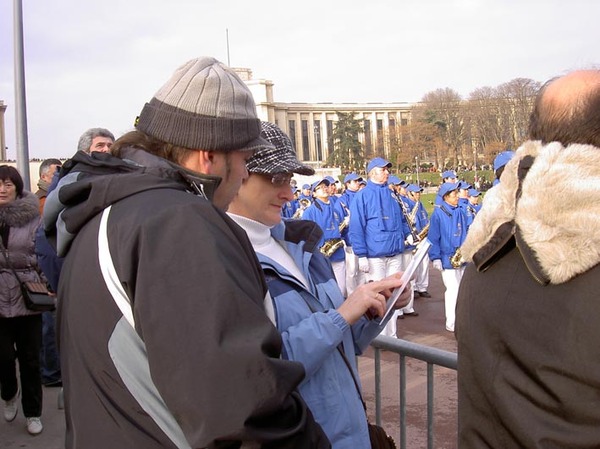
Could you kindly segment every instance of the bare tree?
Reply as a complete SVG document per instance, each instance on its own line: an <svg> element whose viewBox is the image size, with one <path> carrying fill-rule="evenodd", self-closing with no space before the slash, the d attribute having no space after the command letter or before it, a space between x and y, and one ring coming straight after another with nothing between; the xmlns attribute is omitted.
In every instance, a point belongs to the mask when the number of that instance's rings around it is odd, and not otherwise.
<svg viewBox="0 0 600 449"><path fill-rule="evenodd" d="M457 92L449 88L435 90L424 95L421 101L421 105L425 108L425 118L427 122L436 126L439 135L446 146L448 151L443 164L445 166L446 162L450 162L451 166L456 167L464 160L463 150L465 145L465 136L464 115L462 111L463 106L461 97Z"/></svg>
<svg viewBox="0 0 600 449"><path fill-rule="evenodd" d="M498 87L498 96L503 99L507 108L507 121L506 125L509 135L506 143L512 147L516 147L527 138L527 127L535 96L540 87L540 83L527 78L516 78Z"/></svg>

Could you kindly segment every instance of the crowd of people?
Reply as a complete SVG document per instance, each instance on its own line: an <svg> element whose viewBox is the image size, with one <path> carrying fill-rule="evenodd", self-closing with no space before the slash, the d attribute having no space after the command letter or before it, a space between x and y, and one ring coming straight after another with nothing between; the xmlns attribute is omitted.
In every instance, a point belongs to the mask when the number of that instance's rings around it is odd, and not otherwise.
<svg viewBox="0 0 600 449"><path fill-rule="evenodd" d="M530 139L517 150L501 152L494 161L495 180L481 207L481 192L449 170L442 175L431 217L421 201L422 187L394 176L391 162L378 156L368 161L364 174L352 172L337 180L329 176L298 188L293 175L314 175L314 170L298 160L291 140L276 124L259 121L250 90L233 70L213 58L201 57L184 63L143 107L133 130L117 139L105 128L91 128L81 136L76 153L65 163L50 158L41 164L37 193L26 192L17 169L0 165L0 387L5 421L14 421L21 405L29 434L41 434L42 386L65 388L66 448L166 448L371 448L370 431L355 360L377 335L396 336L399 319L419 316L414 298L428 298L430 267L439 270L444 284L445 326L458 339L459 447L596 447L599 442L597 325L595 281L598 259L596 199L600 162L600 73L581 70L547 83L538 96L530 124ZM23 281L43 282L57 299L57 312L38 312L27 307L21 287ZM429 248L409 283L386 315L387 302L418 250L426 241ZM569 192L585 192L589 202L574 201ZM574 210L583 214L576 226L569 217Z"/></svg>
<svg viewBox="0 0 600 449"><path fill-rule="evenodd" d="M445 287L446 330L454 332L456 300L464 266L459 249L465 239L469 228L481 207L479 203L480 192L467 182L458 180L456 172L451 170L441 173L442 183L438 190L433 212L431 218L421 200L422 187L405 181L390 173L392 164L379 156L368 162L365 178L355 172L345 175L343 184L329 176L301 188L291 187L293 198L286 202L281 211L284 218L314 221L324 232L317 246L330 260L340 289L344 295L351 293L357 286L405 271L409 265L419 244L427 239L431 245L428 254L420 263L411 285L411 297L408 303L394 312L393 317L382 330L383 335L397 337L397 319L419 316L414 307L414 297L431 298L428 290L430 260L433 267L441 271ZM496 158L496 173L499 174L513 152L505 151Z"/></svg>

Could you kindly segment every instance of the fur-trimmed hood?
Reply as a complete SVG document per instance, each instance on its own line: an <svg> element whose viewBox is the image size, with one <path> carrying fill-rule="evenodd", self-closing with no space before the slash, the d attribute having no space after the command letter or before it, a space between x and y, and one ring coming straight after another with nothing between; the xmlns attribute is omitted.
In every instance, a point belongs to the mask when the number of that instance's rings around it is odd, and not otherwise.
<svg viewBox="0 0 600 449"><path fill-rule="evenodd" d="M549 282L553 284L563 283L597 265L600 261L600 148L589 145L572 144L565 148L560 143L554 142L544 146L538 141L527 141L517 150L515 156L506 166L499 184L489 190L485 196L482 207L471 227L461 250L464 261L472 261L501 234L501 227L507 229L530 249L535 262ZM523 181L520 199L516 200L519 183L518 173L520 164L529 157L535 158Z"/></svg>
<svg viewBox="0 0 600 449"><path fill-rule="evenodd" d="M8 204L0 206L0 224L5 223L11 227L22 227L35 218L39 216L39 201L36 195L28 191L23 191L22 197L16 199Z"/></svg>

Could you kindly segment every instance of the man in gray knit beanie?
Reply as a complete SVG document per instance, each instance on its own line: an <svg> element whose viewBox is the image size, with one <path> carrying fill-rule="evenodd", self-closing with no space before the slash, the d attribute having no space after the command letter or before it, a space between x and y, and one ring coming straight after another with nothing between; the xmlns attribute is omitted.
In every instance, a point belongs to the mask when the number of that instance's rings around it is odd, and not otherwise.
<svg viewBox="0 0 600 449"><path fill-rule="evenodd" d="M56 189L61 208L53 204L60 255L67 255L61 272L59 322L67 423L66 448L103 449L109 434L112 449L204 448L227 447L280 448L330 448L329 442L296 390L306 374L301 364L281 358L282 338L264 311L270 302L261 268L245 232L224 213L247 175L246 162L256 150L273 147L260 137L261 126L250 90L231 69L213 58L197 58L182 65L142 109L134 130L117 139L109 153L77 153L61 173L65 182Z"/></svg>
<svg viewBox="0 0 600 449"><path fill-rule="evenodd" d="M178 69L169 80L144 107L135 128L167 143L193 149L215 150L217 151L252 150L271 145L260 137L261 128L252 94L242 80L228 67L213 58L200 58L189 61Z"/></svg>

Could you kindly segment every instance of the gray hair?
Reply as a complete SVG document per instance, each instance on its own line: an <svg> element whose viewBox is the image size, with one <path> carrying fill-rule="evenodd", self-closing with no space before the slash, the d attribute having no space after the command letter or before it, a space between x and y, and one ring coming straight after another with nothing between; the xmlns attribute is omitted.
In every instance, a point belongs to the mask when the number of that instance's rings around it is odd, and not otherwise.
<svg viewBox="0 0 600 449"><path fill-rule="evenodd" d="M55 165L62 166L62 162L58 159L52 158L48 159L46 159L40 164L39 171L39 175L40 177L44 174L48 173L51 168L52 165Z"/></svg>
<svg viewBox="0 0 600 449"><path fill-rule="evenodd" d="M113 134L108 130L104 128L91 128L84 132L80 138L78 144L77 150L82 151L86 153L90 153L90 148L92 144L93 139L97 137L101 137L110 138L114 143L115 139Z"/></svg>

